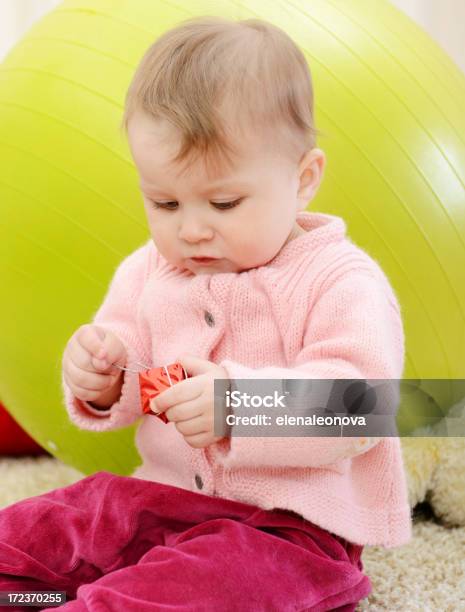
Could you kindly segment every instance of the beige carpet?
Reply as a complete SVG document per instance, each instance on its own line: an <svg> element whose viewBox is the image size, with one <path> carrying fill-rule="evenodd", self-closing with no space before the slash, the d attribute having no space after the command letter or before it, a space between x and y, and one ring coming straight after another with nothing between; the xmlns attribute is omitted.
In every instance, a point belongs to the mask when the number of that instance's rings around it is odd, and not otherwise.
<svg viewBox="0 0 465 612"><path fill-rule="evenodd" d="M391 550L375 547L366 548L363 557L364 566L373 583L373 594L359 605L358 611L388 610L392 612L428 611L453 612L465 611L465 527L449 529L421 517L414 524L414 538L407 546ZM71 484L83 476L78 471L52 458L40 458L0 459L0 508L30 496L42 494L54 488Z"/></svg>

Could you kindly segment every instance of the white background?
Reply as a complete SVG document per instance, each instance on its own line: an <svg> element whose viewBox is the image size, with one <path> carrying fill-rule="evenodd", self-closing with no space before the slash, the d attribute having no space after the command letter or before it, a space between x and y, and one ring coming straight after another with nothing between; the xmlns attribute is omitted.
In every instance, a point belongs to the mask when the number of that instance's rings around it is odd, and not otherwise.
<svg viewBox="0 0 465 612"><path fill-rule="evenodd" d="M454 60L457 65L465 72L465 0L391 0L397 7L403 10L430 34ZM12 46L29 28L36 20L59 4L61 0L0 0L0 61ZM370 0L374 3L379 0Z"/></svg>

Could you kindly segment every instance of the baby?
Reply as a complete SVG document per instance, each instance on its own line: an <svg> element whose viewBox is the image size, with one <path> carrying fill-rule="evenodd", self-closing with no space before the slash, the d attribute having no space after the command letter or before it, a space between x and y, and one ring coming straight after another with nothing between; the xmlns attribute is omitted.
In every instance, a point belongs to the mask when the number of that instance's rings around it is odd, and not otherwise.
<svg viewBox="0 0 465 612"><path fill-rule="evenodd" d="M404 339L398 301L381 267L347 237L345 222L339 217L305 210L317 193L325 167L325 154L316 147L311 76L303 54L283 30L259 19L236 21L214 17L190 19L157 39L140 62L128 92L123 123L138 173L150 238L120 264L93 322L80 327L69 340L63 355L63 386L69 418L79 427L97 432L119 429L139 421L136 443L142 462L130 478L101 471L72 485L17 504L0 513L0 589L57 589L76 599L66 605L66 610L238 610L242 611L351 610L372 591L361 560L364 545L400 546L411 538L411 524L399 439L343 437L252 437L216 434L214 426L214 381L220 379L400 379L403 371ZM180 362L189 376L161 393L152 407L168 421L142 414L137 369Z"/></svg>

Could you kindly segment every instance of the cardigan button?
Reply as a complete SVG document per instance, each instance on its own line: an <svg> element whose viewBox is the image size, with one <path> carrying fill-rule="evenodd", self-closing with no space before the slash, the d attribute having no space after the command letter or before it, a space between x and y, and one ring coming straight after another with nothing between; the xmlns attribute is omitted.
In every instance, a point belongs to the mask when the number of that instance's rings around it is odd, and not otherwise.
<svg viewBox="0 0 465 612"><path fill-rule="evenodd" d="M372 438L366 437L361 437L355 440L355 446L356 450L360 450L365 448L369 449L368 448L371 442Z"/></svg>
<svg viewBox="0 0 465 612"><path fill-rule="evenodd" d="M215 325L215 321L213 316L209 311L205 311L204 316L206 323L211 327L213 327Z"/></svg>
<svg viewBox="0 0 465 612"><path fill-rule="evenodd" d="M203 482L201 477L199 474L195 474L195 483L198 489L202 489L203 487Z"/></svg>

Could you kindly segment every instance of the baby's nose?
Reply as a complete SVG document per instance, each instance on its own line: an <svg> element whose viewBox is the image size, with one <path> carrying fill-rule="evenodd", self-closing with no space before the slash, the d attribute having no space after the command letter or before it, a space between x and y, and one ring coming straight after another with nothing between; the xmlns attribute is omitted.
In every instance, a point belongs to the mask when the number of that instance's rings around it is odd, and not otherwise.
<svg viewBox="0 0 465 612"><path fill-rule="evenodd" d="M198 221L194 222L190 221L182 224L179 229L178 236L181 240L183 240L187 242L194 243L204 240L208 240L212 238L213 234L212 228Z"/></svg>

